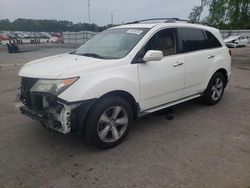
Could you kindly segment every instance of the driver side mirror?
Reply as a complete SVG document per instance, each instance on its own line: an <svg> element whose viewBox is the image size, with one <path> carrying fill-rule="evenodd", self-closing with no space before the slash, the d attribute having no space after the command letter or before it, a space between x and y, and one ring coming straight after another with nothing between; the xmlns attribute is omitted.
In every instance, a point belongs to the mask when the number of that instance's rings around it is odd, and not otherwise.
<svg viewBox="0 0 250 188"><path fill-rule="evenodd" d="M163 57L163 53L162 51L154 50L150 50L144 55L143 60L144 61L146 62L151 61L160 61Z"/></svg>

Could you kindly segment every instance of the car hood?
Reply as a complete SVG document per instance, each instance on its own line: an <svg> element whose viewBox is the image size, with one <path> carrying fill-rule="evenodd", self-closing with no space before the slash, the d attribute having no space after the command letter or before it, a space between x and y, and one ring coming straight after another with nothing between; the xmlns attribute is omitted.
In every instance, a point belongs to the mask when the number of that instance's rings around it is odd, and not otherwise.
<svg viewBox="0 0 250 188"><path fill-rule="evenodd" d="M238 36L231 36L227 38L223 41L226 43L231 42L238 39Z"/></svg>
<svg viewBox="0 0 250 188"><path fill-rule="evenodd" d="M89 73L92 71L96 71L119 65L118 60L106 60L83 56L72 54L60 54L62 55L58 55L40 59L33 61L30 62L24 65L20 70L18 75L22 77L43 78L52 79L61 78L65 78L77 76L80 76L80 74Z"/></svg>

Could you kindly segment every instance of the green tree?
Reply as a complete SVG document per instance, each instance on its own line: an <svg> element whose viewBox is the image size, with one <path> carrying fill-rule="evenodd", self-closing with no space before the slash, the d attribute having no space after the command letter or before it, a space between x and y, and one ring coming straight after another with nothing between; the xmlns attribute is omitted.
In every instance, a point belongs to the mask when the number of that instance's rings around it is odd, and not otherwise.
<svg viewBox="0 0 250 188"><path fill-rule="evenodd" d="M202 1L200 6L195 6L192 10L189 17L192 21L199 21L200 19L201 14L204 8L204 6L208 5L209 9L209 13L206 19L207 22L216 27L222 29L250 29L250 0L207 0L203 6Z"/></svg>
<svg viewBox="0 0 250 188"><path fill-rule="evenodd" d="M82 30L89 31L93 31L98 32L102 31L107 28L109 26L105 26L101 27L95 24L82 23L78 23L74 24L73 22L63 20L63 21L52 20L48 20L44 19L44 20L23 19L20 18L10 22L8 19L4 19L0 20L0 32L1 30L12 31L40 31L53 32L74 31L84 31Z"/></svg>
<svg viewBox="0 0 250 188"><path fill-rule="evenodd" d="M2 19L4 20L0 20L0 30L9 30L7 29L11 28L11 22L7 19Z"/></svg>
<svg viewBox="0 0 250 188"><path fill-rule="evenodd" d="M199 22L201 18L202 12L204 11L205 5L206 7L209 3L209 0L201 0L201 4L198 6L193 7L193 8L190 14L189 15L189 19L194 22Z"/></svg>
<svg viewBox="0 0 250 188"><path fill-rule="evenodd" d="M231 28L240 29L241 27L245 28L249 28L250 24L250 0L229 0L228 5L228 18L230 22L230 26Z"/></svg>
<svg viewBox="0 0 250 188"><path fill-rule="evenodd" d="M225 26L228 22L227 12L228 8L228 0L211 0L209 7L209 14L207 19L209 23L216 27L221 28L225 27Z"/></svg>

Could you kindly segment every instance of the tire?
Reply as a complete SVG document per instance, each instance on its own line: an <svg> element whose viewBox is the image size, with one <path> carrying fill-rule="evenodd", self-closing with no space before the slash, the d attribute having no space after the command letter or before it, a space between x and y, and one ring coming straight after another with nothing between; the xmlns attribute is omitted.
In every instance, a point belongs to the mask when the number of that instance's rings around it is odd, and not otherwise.
<svg viewBox="0 0 250 188"><path fill-rule="evenodd" d="M103 149L111 148L116 146L124 140L127 135L129 131L129 127L132 121L132 116L133 116L131 107L127 101L120 97L114 96L109 96L111 97L101 99L101 100L96 102L90 110L87 117L86 124L84 131L85 137L88 143L97 147Z"/></svg>
<svg viewBox="0 0 250 188"><path fill-rule="evenodd" d="M203 103L207 104L208 105L214 105L218 103L221 99L224 93L224 91L226 84L226 80L225 76L221 73L220 72L216 72L211 79L205 92L202 98Z"/></svg>

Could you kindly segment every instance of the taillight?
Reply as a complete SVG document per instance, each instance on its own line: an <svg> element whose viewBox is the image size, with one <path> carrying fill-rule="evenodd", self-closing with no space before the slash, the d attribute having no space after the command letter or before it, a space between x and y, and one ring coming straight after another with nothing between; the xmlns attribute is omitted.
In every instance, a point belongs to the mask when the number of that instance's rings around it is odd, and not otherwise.
<svg viewBox="0 0 250 188"><path fill-rule="evenodd" d="M232 52L229 48L229 52L230 56L232 56Z"/></svg>

